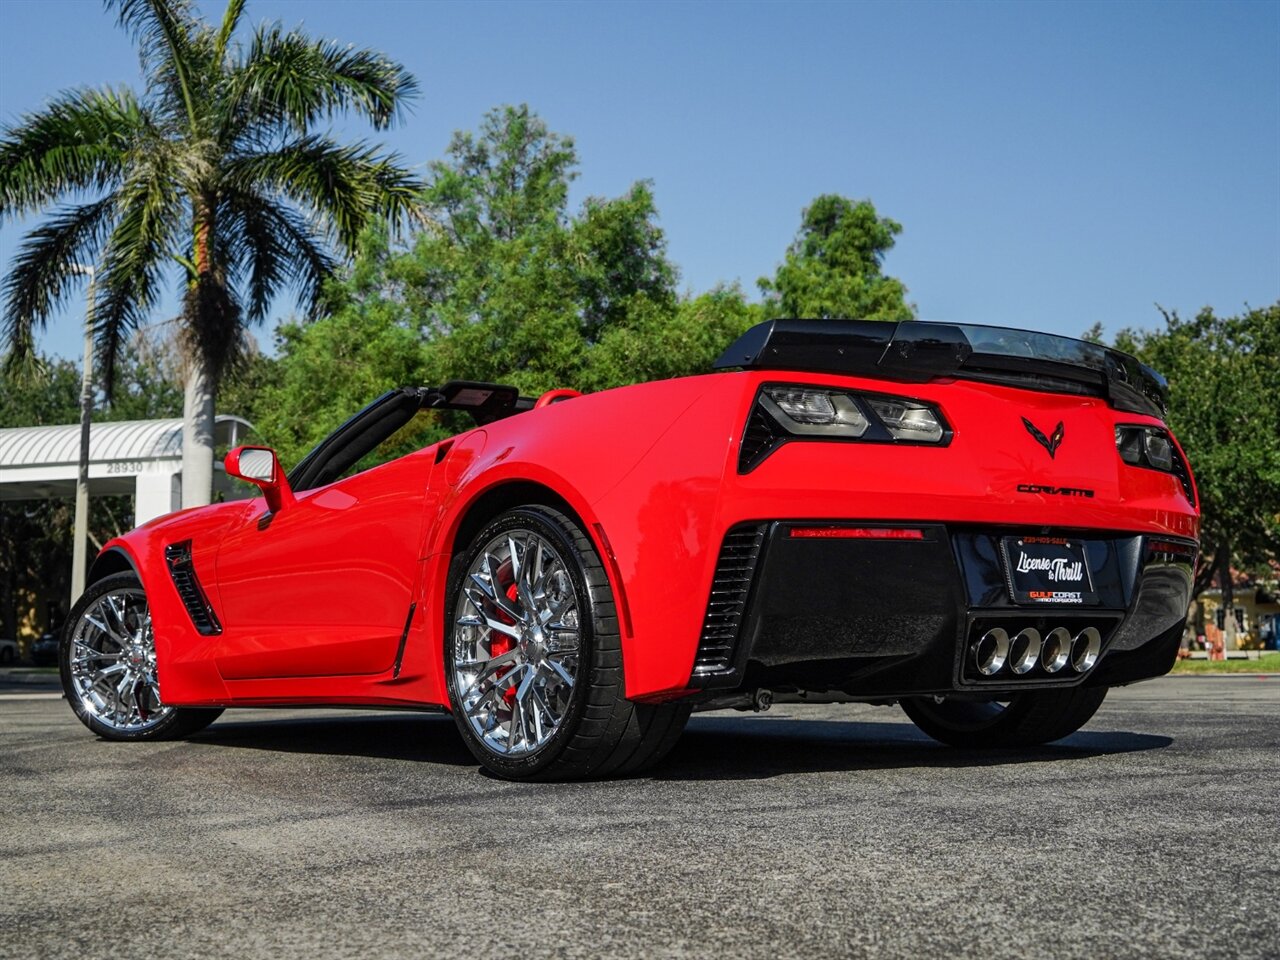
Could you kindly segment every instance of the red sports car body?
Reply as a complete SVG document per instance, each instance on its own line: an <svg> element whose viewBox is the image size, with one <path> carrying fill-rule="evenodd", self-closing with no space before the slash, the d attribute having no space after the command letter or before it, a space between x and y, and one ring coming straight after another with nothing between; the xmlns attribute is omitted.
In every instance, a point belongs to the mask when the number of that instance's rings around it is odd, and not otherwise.
<svg viewBox="0 0 1280 960"><path fill-rule="evenodd" d="M1132 358L1099 346L1038 333L912 322L777 321L754 328L723 355L718 373L582 395L560 390L534 403L499 385L468 383L393 391L354 417L284 477L270 451L244 447L228 456L228 471L261 485L265 497L172 513L106 545L63 637L63 675L73 707L97 733L123 739L186 734L228 706L328 704L447 708L480 761L504 776L580 776L636 770L664 754L694 707L767 705L772 698L901 702L921 728L947 742L983 746L1041 742L1071 733L1095 711L1107 687L1166 673L1175 658L1188 606L1198 529L1195 485L1185 457L1163 422L1164 380ZM410 455L351 475L358 460L425 406L471 410L478 427Z"/></svg>

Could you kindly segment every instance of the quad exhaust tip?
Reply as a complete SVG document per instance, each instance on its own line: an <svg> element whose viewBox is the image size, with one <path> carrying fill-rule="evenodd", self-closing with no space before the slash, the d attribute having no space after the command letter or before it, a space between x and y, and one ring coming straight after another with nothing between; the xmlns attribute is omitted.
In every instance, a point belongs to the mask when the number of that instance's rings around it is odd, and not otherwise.
<svg viewBox="0 0 1280 960"><path fill-rule="evenodd" d="M1042 637L1039 631L1032 627L1022 628L1011 638L1008 631L1000 627L993 627L985 632L971 647L974 663L980 675L990 677L998 675L1007 667L1015 676L1025 676L1039 666L1044 674L1057 675L1069 665L1074 672L1082 674L1090 670L1097 662L1101 649L1101 633L1094 627L1085 627L1073 637L1067 628L1058 626Z"/></svg>

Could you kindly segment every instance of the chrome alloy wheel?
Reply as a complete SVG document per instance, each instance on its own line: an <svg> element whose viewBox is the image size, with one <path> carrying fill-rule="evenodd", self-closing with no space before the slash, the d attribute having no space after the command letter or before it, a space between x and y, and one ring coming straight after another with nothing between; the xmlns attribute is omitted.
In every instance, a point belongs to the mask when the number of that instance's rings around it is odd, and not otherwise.
<svg viewBox="0 0 1280 960"><path fill-rule="evenodd" d="M140 588L121 588L102 595L83 612L75 626L68 655L72 689L86 713L113 731L135 733L151 729L165 719L172 709L161 702L156 669L156 658L151 617L145 595Z"/></svg>
<svg viewBox="0 0 1280 960"><path fill-rule="evenodd" d="M573 689L578 676L581 639L579 599L565 559L546 539L530 530L517 528L493 537L478 554L464 576L456 600L452 668L457 704L477 738L492 752L503 757L528 756L548 743L569 712Z"/></svg>

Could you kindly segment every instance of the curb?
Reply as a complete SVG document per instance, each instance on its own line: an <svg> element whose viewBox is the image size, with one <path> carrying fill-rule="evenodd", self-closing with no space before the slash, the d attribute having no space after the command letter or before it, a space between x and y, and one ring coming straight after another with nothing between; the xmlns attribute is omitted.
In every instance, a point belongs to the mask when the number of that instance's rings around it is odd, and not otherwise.
<svg viewBox="0 0 1280 960"><path fill-rule="evenodd" d="M55 688L60 688L61 682L59 675L55 672L50 673L29 668L5 668L0 670L0 685L16 685Z"/></svg>
<svg viewBox="0 0 1280 960"><path fill-rule="evenodd" d="M1215 679L1219 678L1232 679L1269 679L1280 678L1280 673L1276 672L1248 671L1234 671L1230 672L1214 673L1209 672L1199 673L1180 673L1172 672L1163 676L1170 678L1204 679L1208 678Z"/></svg>

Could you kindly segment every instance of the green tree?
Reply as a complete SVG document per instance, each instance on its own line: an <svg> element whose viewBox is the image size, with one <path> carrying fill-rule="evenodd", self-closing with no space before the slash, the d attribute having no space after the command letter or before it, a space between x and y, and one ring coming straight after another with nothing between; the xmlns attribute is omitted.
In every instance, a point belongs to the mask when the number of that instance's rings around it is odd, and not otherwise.
<svg viewBox="0 0 1280 960"><path fill-rule="evenodd" d="M1165 326L1154 331L1122 331L1117 337L1118 348L1134 353L1170 380L1171 400L1168 421L1184 448L1196 475L1202 514L1202 558L1195 585L1196 597L1217 579L1227 608L1232 604L1231 567L1254 570L1280 557L1280 384L1280 304L1250 310L1236 317L1219 317L1208 307L1189 320L1173 312L1164 312Z"/></svg>
<svg viewBox="0 0 1280 960"><path fill-rule="evenodd" d="M459 133L454 137L445 160L433 164L424 203L441 230L422 233L408 262L397 263L391 276L400 278L428 342L428 371L437 379L464 376L511 382L532 393L578 381L589 348L609 326L625 322L634 309L675 308L675 271L665 256L665 238L656 223L656 209L650 186L640 181L619 199L588 198L575 216L568 211L568 188L577 171L573 140L554 133L526 105L498 108L486 114L478 135Z"/></svg>
<svg viewBox="0 0 1280 960"><path fill-rule="evenodd" d="M569 210L568 192L578 164L572 140L553 132L526 106L506 106L487 113L477 133L456 133L444 159L432 164L424 199L427 224L406 249L393 246L385 230L367 230L354 266L325 290L330 317L316 323L282 327L276 380L264 390L252 418L289 464L370 398L393 386L462 378L510 382L532 396L552 387L617 385L590 357L618 329L656 330L677 313L676 272L667 259L652 192L646 183L637 183L621 198L588 198L576 213ZM446 419L413 439L442 434L460 425Z"/></svg>
<svg viewBox="0 0 1280 960"><path fill-rule="evenodd" d="M891 219L880 217L869 200L853 201L839 195L820 195L803 211L800 229L773 278L761 278L757 284L764 295L766 312L771 316L823 319L836 318L905 321L914 317L914 308L907 303L904 283L883 273L883 260L903 228Z"/></svg>
<svg viewBox="0 0 1280 960"><path fill-rule="evenodd" d="M212 475L214 402L220 380L242 344L246 325L261 322L278 293L291 289L310 311L318 307L320 287L333 268L330 243L351 252L361 231L382 216L396 221L410 210L420 186L394 157L382 156L367 142L344 145L314 128L342 111L363 116L380 130L393 122L417 86L405 69L379 54L263 24L244 45L234 42L245 0L231 0L217 28L197 18L191 0L106 0L139 45L146 88L70 91L0 132L0 223L65 201L27 235L5 284L11 362L30 356L35 331L70 290L70 273L77 262L96 262L100 283L94 324L108 389L114 384L116 359L128 331L147 315L170 268L180 269L184 291L181 323L185 355L184 506L208 502Z"/></svg>
<svg viewBox="0 0 1280 960"><path fill-rule="evenodd" d="M681 300L673 311L652 306L634 311L627 321L608 328L589 352L580 383L583 389L598 390L633 383L706 373L730 343L765 316L760 305L748 303L741 289L736 286L722 287L701 295Z"/></svg>

